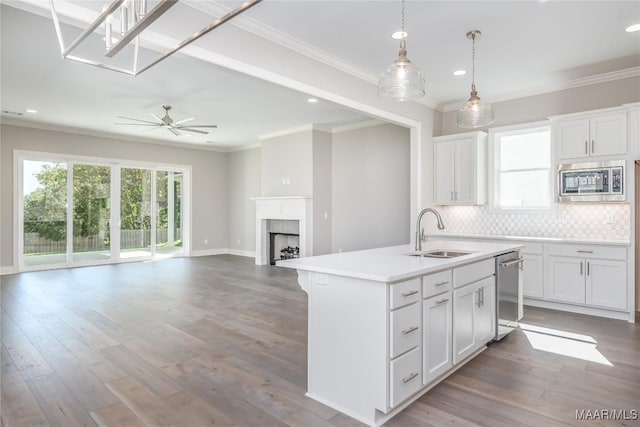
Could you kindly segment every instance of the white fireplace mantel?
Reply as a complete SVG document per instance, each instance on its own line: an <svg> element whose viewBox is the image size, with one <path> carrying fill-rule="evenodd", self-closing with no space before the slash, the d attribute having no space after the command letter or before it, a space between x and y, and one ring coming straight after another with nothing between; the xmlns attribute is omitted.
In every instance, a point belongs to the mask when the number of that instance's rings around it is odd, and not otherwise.
<svg viewBox="0 0 640 427"><path fill-rule="evenodd" d="M300 257L312 256L312 198L308 196L282 196L280 197L258 197L252 198L256 203L256 256L255 261L256 265L269 265L269 239L267 225L267 220L299 220Z"/></svg>

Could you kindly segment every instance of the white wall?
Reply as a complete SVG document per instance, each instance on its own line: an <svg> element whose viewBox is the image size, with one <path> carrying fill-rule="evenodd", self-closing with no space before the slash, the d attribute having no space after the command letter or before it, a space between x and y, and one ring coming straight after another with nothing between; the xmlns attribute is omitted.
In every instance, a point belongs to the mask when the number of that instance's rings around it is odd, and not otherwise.
<svg viewBox="0 0 640 427"><path fill-rule="evenodd" d="M332 150L332 200L333 210L332 233L332 244L333 252L363 249L408 243L410 223L410 176L409 169L410 161L409 130L395 125L387 124L333 134Z"/></svg>
<svg viewBox="0 0 640 427"><path fill-rule="evenodd" d="M255 201L251 200L252 197L259 197L261 193L261 148L255 148L247 150L228 153L229 213L229 247L232 252L250 255L255 254L256 242L256 230Z"/></svg>
<svg viewBox="0 0 640 427"><path fill-rule="evenodd" d="M309 130L267 139L262 142L261 168L262 172L262 196L266 197L277 196L311 196L313 191L313 161L312 142L313 132Z"/></svg>
<svg viewBox="0 0 640 427"><path fill-rule="evenodd" d="M6 269L15 266L16 262L13 258L13 249L16 244L13 240L13 174L13 150L22 150L128 160L192 166L192 250L199 251L226 248L229 240L227 199L228 195L227 154L209 151L181 148L55 131L44 130L7 125L0 125L1 148L0 153L0 173L1 177L0 198L0 223L2 239L0 243L0 266ZM204 239L208 239L208 245L204 245Z"/></svg>
<svg viewBox="0 0 640 427"><path fill-rule="evenodd" d="M313 254L316 255L331 253L332 227L333 210L332 203L332 135L328 133L313 130L313 197L312 201L313 209Z"/></svg>

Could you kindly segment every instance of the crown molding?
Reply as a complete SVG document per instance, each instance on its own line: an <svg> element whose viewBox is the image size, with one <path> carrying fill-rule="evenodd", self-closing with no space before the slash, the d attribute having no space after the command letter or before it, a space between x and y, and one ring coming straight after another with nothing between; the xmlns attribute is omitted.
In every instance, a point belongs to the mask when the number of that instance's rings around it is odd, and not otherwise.
<svg viewBox="0 0 640 427"><path fill-rule="evenodd" d="M538 95L564 90L615 81L628 78L636 77L640 77L640 66L599 74L591 76L573 79L565 82L561 82L547 85L534 89L513 93L496 98L491 99L491 103L503 102ZM442 112L448 112L457 110L464 101L458 101L460 102L441 105L437 109Z"/></svg>
<svg viewBox="0 0 640 427"><path fill-rule="evenodd" d="M389 123L374 119L350 124L333 127L331 131L332 134L350 131L365 128L386 124Z"/></svg>

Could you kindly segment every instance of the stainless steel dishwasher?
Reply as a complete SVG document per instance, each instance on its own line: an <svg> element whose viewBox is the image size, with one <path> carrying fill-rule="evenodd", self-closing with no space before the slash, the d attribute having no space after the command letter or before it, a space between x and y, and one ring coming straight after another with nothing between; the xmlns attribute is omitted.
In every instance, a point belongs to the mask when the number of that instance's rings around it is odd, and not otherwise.
<svg viewBox="0 0 640 427"><path fill-rule="evenodd" d="M510 332L514 329L518 327L519 313L519 303L520 299L519 290L519 273L522 268L523 258L520 257L519 252L511 252L495 257L496 267L496 305L497 309L496 322L496 335L495 340L499 341Z"/></svg>

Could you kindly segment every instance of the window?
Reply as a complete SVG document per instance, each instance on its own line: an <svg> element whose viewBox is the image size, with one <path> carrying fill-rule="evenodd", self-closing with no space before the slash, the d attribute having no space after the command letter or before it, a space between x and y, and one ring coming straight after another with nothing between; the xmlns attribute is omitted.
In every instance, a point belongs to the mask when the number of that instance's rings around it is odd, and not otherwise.
<svg viewBox="0 0 640 427"><path fill-rule="evenodd" d="M546 124L542 125L538 123L506 128L492 129L494 173L493 182L494 195L493 204L496 209L547 209L551 207L553 190L552 183L551 156L550 125Z"/></svg>

